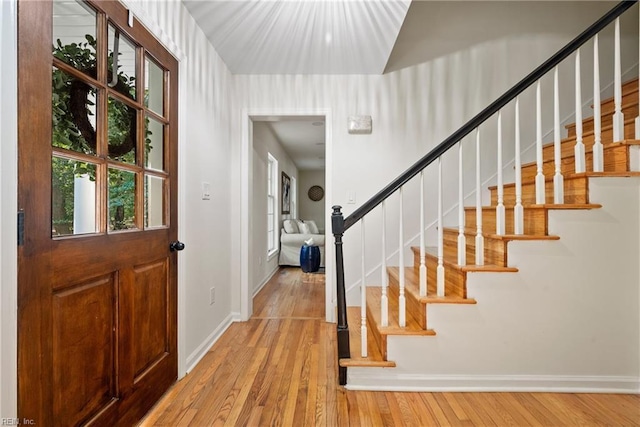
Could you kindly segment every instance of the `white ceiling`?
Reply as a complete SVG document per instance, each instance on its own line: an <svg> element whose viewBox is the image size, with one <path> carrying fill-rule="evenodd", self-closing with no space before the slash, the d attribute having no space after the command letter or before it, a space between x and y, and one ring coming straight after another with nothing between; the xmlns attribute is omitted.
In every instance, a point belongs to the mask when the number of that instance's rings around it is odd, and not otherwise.
<svg viewBox="0 0 640 427"><path fill-rule="evenodd" d="M182 0L233 74L381 74L384 70L388 59L409 7L411 0L227 0Z"/></svg>
<svg viewBox="0 0 640 427"><path fill-rule="evenodd" d="M302 116L298 117L292 116L279 116L277 117L263 117L253 120L268 122L268 125L281 143L283 147L292 159L299 170L325 170L325 118L322 116Z"/></svg>

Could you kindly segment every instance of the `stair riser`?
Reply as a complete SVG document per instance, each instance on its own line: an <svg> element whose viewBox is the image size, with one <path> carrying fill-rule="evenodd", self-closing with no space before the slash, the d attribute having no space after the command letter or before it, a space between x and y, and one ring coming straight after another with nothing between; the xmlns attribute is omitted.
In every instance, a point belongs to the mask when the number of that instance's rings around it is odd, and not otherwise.
<svg viewBox="0 0 640 427"><path fill-rule="evenodd" d="M629 146L625 145L609 146L604 149L603 163L605 172L617 172L628 171ZM563 175L568 174L575 173L575 156L572 154L562 159L561 168ZM522 182L533 181L537 173L537 166L535 163L522 167ZM555 164L553 159L543 162L543 175L552 177L555 172ZM593 171L593 153L590 151L585 154L585 161L586 171Z"/></svg>
<svg viewBox="0 0 640 427"><path fill-rule="evenodd" d="M507 266L507 241L485 237L484 242L484 256L485 264L493 264L499 266ZM450 252L457 255L457 245L458 235L457 231L445 229L443 234L444 236L444 243L445 253ZM465 235L466 247L466 264L469 265L475 264L475 236L469 235Z"/></svg>
<svg viewBox="0 0 640 427"><path fill-rule="evenodd" d="M588 179L582 175L577 177L564 177L564 203L569 204L588 204ZM535 186L534 182L522 183L522 204L527 205L536 204ZM515 185L504 186L504 195L503 202L505 206L511 207L515 205ZM545 204L554 204L554 188L553 181L550 180L545 183ZM491 203L493 206L497 205L497 188L491 187ZM548 180L554 176L547 176ZM525 229L525 234L529 234Z"/></svg>
<svg viewBox="0 0 640 427"><path fill-rule="evenodd" d="M545 209L524 209L524 234L533 235L547 235L547 217ZM483 209L482 222L482 228L483 234L496 234L496 213L495 209ZM515 234L514 225L514 214L513 209L506 208L505 213L505 230L506 234ZM466 228L476 229L476 213L474 208L465 208L465 220Z"/></svg>
<svg viewBox="0 0 640 427"><path fill-rule="evenodd" d="M458 296L462 298L466 298L466 272L451 269L446 265L444 265L445 271L445 295ZM427 254L426 258L427 274L427 280L428 284L437 284L437 270L438 262L437 257Z"/></svg>
<svg viewBox="0 0 640 427"><path fill-rule="evenodd" d="M368 327L367 330L368 333L367 338L369 339L373 338L381 352L383 360L387 361L387 343L386 336L382 336L379 331L377 327L375 327L376 323L374 316L371 312L371 309L368 304L366 309L367 315L367 324L374 327ZM354 327L359 327L359 325L354 325Z"/></svg>
<svg viewBox="0 0 640 427"><path fill-rule="evenodd" d="M564 158L574 155L576 142L575 137L571 138L565 139L561 142L561 157ZM553 161L555 154L555 149L553 141L545 141L543 148L543 161ZM610 127L602 129L601 143L604 145L620 141L613 141L613 129ZM634 119L627 119L625 125L625 139L635 139L635 129L633 125ZM593 134L588 134L583 137L583 143L585 147L585 152L591 152L594 141Z"/></svg>
<svg viewBox="0 0 640 427"><path fill-rule="evenodd" d="M420 325L423 329L427 329L426 313L424 305L417 300L413 294L405 292L405 296L407 315L411 315ZM396 278L392 276L389 276L389 280L388 297L399 299L399 284Z"/></svg>
<svg viewBox="0 0 640 427"><path fill-rule="evenodd" d="M638 80L633 80L622 85L622 111L625 117L636 117L638 113ZM601 102L601 123L612 123L612 116L615 110L614 97ZM583 120L583 128L586 132L587 129L592 130L593 128L593 116ZM575 135L575 123L566 126L570 136Z"/></svg>

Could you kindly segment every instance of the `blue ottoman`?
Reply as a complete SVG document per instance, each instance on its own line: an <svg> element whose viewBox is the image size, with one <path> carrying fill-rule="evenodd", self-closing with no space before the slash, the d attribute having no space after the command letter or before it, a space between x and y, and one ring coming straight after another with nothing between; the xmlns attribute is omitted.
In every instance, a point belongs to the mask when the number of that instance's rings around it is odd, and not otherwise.
<svg viewBox="0 0 640 427"><path fill-rule="evenodd" d="M302 246L300 253L300 264L302 271L306 273L313 272L317 272L319 269L321 261L320 248L316 245L312 245L310 246L306 244Z"/></svg>

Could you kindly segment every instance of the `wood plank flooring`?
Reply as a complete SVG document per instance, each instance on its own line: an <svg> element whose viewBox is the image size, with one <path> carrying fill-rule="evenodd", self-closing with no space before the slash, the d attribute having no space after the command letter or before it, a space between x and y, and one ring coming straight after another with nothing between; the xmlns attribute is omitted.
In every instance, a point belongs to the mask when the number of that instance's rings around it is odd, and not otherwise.
<svg viewBox="0 0 640 427"><path fill-rule="evenodd" d="M305 274L296 268L286 268L277 273L254 300L254 317L248 322L233 324L223 335L191 373L173 386L141 423L140 427L157 426L428 426L558 426L571 425L594 426L640 426L640 395L524 393L417 393L348 391L338 385L335 334L335 325L324 322L324 276L319 274Z"/></svg>

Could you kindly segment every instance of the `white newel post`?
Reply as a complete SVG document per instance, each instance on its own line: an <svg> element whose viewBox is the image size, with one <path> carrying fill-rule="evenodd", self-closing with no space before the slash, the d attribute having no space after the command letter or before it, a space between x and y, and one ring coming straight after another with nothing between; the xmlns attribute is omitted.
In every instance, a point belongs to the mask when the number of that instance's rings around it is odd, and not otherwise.
<svg viewBox="0 0 640 427"><path fill-rule="evenodd" d="M361 356L366 359L367 355L367 329L366 306L367 302L366 287L365 253L365 222L363 217L361 220Z"/></svg>
<svg viewBox="0 0 640 427"><path fill-rule="evenodd" d="M462 141L460 141L458 145L459 151L458 161L459 165L458 190L458 222L459 226L458 231L457 249L458 261L458 265L462 266L466 265L466 238L464 233L465 229L464 201L463 184L463 150Z"/></svg>
<svg viewBox="0 0 640 427"><path fill-rule="evenodd" d="M404 251L403 221L403 190L402 186L399 190L399 197L400 201L399 210L399 316L398 314L400 328L406 326L406 312L405 289L405 274Z"/></svg>
<svg viewBox="0 0 640 427"><path fill-rule="evenodd" d="M480 138L480 133L479 128L476 131L476 225L475 248L475 265L484 265L484 240L482 232L482 204L481 181L480 167L481 165Z"/></svg>
<svg viewBox="0 0 640 427"><path fill-rule="evenodd" d="M615 111L613 117L613 142L619 142L624 140L624 116L622 110L622 93L621 70L620 36L620 18L617 18L615 22L615 36L614 40L615 44L614 49L614 105Z"/></svg>
<svg viewBox="0 0 640 427"><path fill-rule="evenodd" d="M381 205L382 217L382 243L381 241L382 249L381 278L382 293L381 298L381 326L388 327L388 297L387 293L388 287L388 274L386 264L386 212L385 201L383 201Z"/></svg>
<svg viewBox="0 0 640 427"><path fill-rule="evenodd" d="M424 197L424 171L421 171L420 176L420 256L419 279L419 290L420 296L426 296L427 290L427 274L425 248L425 211L424 207L425 202Z"/></svg>
<svg viewBox="0 0 640 427"><path fill-rule="evenodd" d="M601 140L601 107L599 67L599 50L598 35L596 34L594 38L594 87L593 91L594 119L594 134L593 157L593 171L598 172L603 172L603 146Z"/></svg>
<svg viewBox="0 0 640 427"><path fill-rule="evenodd" d="M445 293L445 272L443 264L443 224L442 201L442 157L438 157L438 211L437 213L438 217L437 221L438 225L438 264L436 272L437 276L437 295L440 297L444 297Z"/></svg>
<svg viewBox="0 0 640 427"><path fill-rule="evenodd" d="M524 211L522 203L522 199L521 156L520 124L519 103L519 98L516 98L515 107L515 199L516 197L514 208L514 234L519 235L524 234Z"/></svg>
<svg viewBox="0 0 640 427"><path fill-rule="evenodd" d="M581 92L581 81L580 58L580 49L578 49L576 53L575 64L575 104L576 142L574 150L575 162L575 172L578 173L585 172L585 147L583 141L582 105Z"/></svg>
<svg viewBox="0 0 640 427"><path fill-rule="evenodd" d="M564 182L561 170L562 161L561 148L560 114L559 89L558 66L556 66L554 72L554 163L555 167L554 182L554 204L564 204Z"/></svg>
<svg viewBox="0 0 640 427"><path fill-rule="evenodd" d="M535 183L536 189L536 204L546 204L545 177L543 171L543 154L542 131L542 117L541 94L541 83L539 79L536 88L536 147L537 171Z"/></svg>
<svg viewBox="0 0 640 427"><path fill-rule="evenodd" d="M502 159L502 112L498 110L497 123L497 195L496 218L496 235L505 235L505 215L506 217L504 202L504 187L503 182Z"/></svg>

